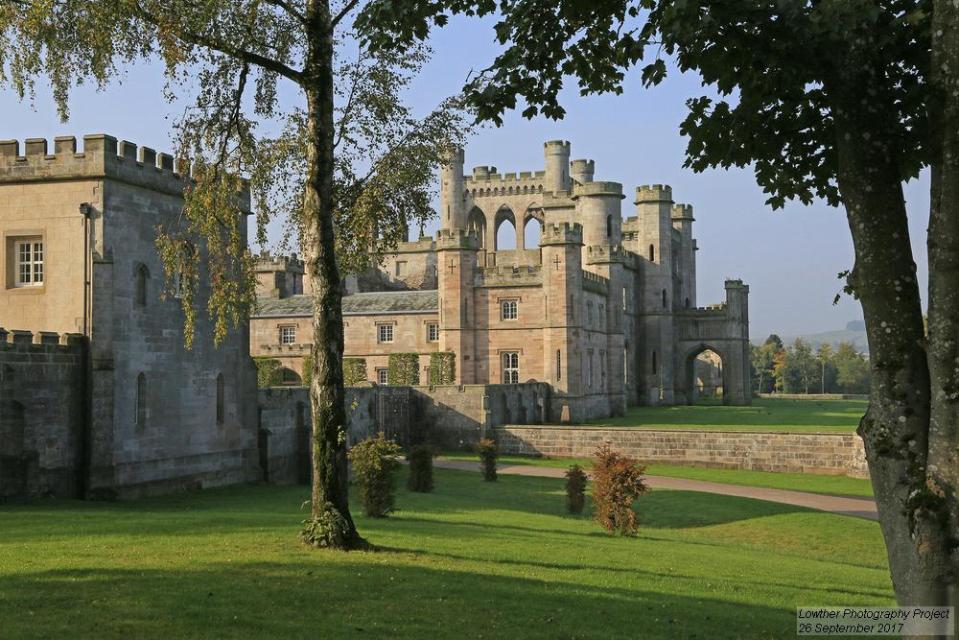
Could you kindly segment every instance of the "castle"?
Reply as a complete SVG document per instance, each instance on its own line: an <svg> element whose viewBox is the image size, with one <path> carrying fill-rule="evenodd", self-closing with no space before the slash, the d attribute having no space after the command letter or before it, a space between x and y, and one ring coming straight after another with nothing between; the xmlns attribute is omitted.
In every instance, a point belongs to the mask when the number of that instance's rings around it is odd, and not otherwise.
<svg viewBox="0 0 959 640"><path fill-rule="evenodd" d="M513 384L530 381L547 382L551 388L547 420L578 420L622 414L627 405L689 403L696 399L697 356L712 351L719 359L724 403L749 404L748 286L736 279L725 282L726 301L700 309L696 299L696 241L693 237L693 207L674 203L669 185L640 186L635 191L635 215L623 218L622 203L625 197L621 183L594 180L593 160L570 160L570 144L562 140L544 143L545 171L499 174L494 167L476 166L471 176L464 176L464 153L458 150L441 172L440 229L435 237L400 244L376 272L349 276L343 304L346 357L363 359L371 382L388 383L389 354L415 352L425 374L430 353L452 352L457 385ZM251 320L251 354L280 361L285 383L297 384L310 348L312 305L301 262L294 257L262 257L257 268L259 305ZM516 248L498 247L500 227L508 222L516 231ZM539 246L525 246L528 225L541 226Z"/></svg>

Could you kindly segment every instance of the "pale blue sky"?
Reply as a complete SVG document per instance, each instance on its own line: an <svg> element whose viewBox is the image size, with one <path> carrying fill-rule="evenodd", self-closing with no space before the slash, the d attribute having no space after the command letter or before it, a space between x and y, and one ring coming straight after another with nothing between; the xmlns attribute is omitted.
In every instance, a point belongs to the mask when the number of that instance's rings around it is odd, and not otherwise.
<svg viewBox="0 0 959 640"><path fill-rule="evenodd" d="M573 87L565 92L563 102L568 112L564 121L526 120L514 113L507 116L503 127L481 129L466 147L466 171L477 165L492 165L505 172L543 169L542 142L561 138L572 142L572 157L596 160L596 179L622 182L627 195L639 184L664 183L672 185L675 201L694 204L696 221L694 232L699 242L698 291L700 305L722 300L724 277L741 278L750 285L751 334L755 338L774 332L791 335L837 329L862 316L857 303L846 296L836 307L831 302L842 286L836 275L852 266L852 247L844 213L820 202L808 207L791 203L784 211L772 212L749 170L715 171L697 174L682 168L686 141L677 130L685 114L684 100L701 93L697 76L675 74L659 87L644 90L634 72L628 78L623 95L581 98ZM163 81L159 65L139 65L102 93L86 87L73 93L70 123L60 124L45 86L40 89L35 107L19 102L11 92L0 93L0 140L106 133L160 150L170 150L170 128L183 106L167 104L161 96ZM409 100L423 112L460 87L470 70L485 67L496 53L490 21L457 19L433 36L434 58L410 89ZM926 280L925 230L928 218L928 175L906 186L913 244L921 282ZM630 199L624 200L624 216L633 215Z"/></svg>

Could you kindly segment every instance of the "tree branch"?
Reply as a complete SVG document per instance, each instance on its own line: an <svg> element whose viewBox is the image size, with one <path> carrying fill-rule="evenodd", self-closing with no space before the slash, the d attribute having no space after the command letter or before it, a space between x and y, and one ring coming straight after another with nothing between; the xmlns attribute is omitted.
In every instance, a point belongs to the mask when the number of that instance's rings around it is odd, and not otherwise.
<svg viewBox="0 0 959 640"><path fill-rule="evenodd" d="M289 15L303 24L306 24L306 17L290 3L283 0L262 0L266 3L280 8L287 12Z"/></svg>
<svg viewBox="0 0 959 640"><path fill-rule="evenodd" d="M332 19L330 25L331 31L335 29L339 22L357 5L359 0L349 0L345 5Z"/></svg>

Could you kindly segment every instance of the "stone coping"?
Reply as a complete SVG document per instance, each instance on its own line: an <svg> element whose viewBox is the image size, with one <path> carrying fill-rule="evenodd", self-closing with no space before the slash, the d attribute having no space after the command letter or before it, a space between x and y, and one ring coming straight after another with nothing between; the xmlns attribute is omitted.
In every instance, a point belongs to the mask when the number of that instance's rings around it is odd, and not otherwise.
<svg viewBox="0 0 959 640"><path fill-rule="evenodd" d="M495 427L495 429L547 429L570 430L603 431L650 433L691 433L715 435L720 434L732 434L736 435L747 434L753 435L794 436L831 436L846 437L851 436L860 437L856 432L802 431L737 430L723 430L657 427L653 428L640 426L630 427L620 426L548 424L539 425L519 424L505 424Z"/></svg>

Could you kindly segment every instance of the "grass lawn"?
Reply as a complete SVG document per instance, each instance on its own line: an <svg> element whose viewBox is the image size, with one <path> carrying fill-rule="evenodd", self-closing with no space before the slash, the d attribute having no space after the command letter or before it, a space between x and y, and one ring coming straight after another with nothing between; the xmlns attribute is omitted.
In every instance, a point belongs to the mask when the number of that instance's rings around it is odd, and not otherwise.
<svg viewBox="0 0 959 640"><path fill-rule="evenodd" d="M682 405L665 407L643 406L629 408L625 416L592 421L588 425L598 425L655 429L683 429L721 431L766 431L812 433L854 433L867 407L867 400L802 400L763 398L754 398L752 406L726 406L713 404Z"/></svg>
<svg viewBox="0 0 959 640"><path fill-rule="evenodd" d="M698 480L727 484L791 490L822 494L861 497L871 497L873 493L870 480L849 477L795 473L785 473L730 469L714 469L665 464L648 464L646 468L646 474L651 475ZM513 464L565 469L575 463L587 468L592 466L593 460L589 458L543 458L513 455L499 457L500 464ZM458 460L476 460L478 465L478 457L474 453L452 452L444 452L441 457Z"/></svg>
<svg viewBox="0 0 959 640"><path fill-rule="evenodd" d="M877 523L753 500L687 492L655 491L641 501L642 532L636 539L607 536L587 519L564 515L561 480L503 475L497 483L483 483L475 472L438 471L434 494L399 493L397 513L385 520L358 519L358 527L381 551L343 553L306 549L295 541L306 488L242 487L116 504L65 501L0 507L0 616L3 638L41 637L152 638L216 637L287 638L395 637L412 638L777 638L794 636L796 605L893 605L891 586Z"/></svg>

